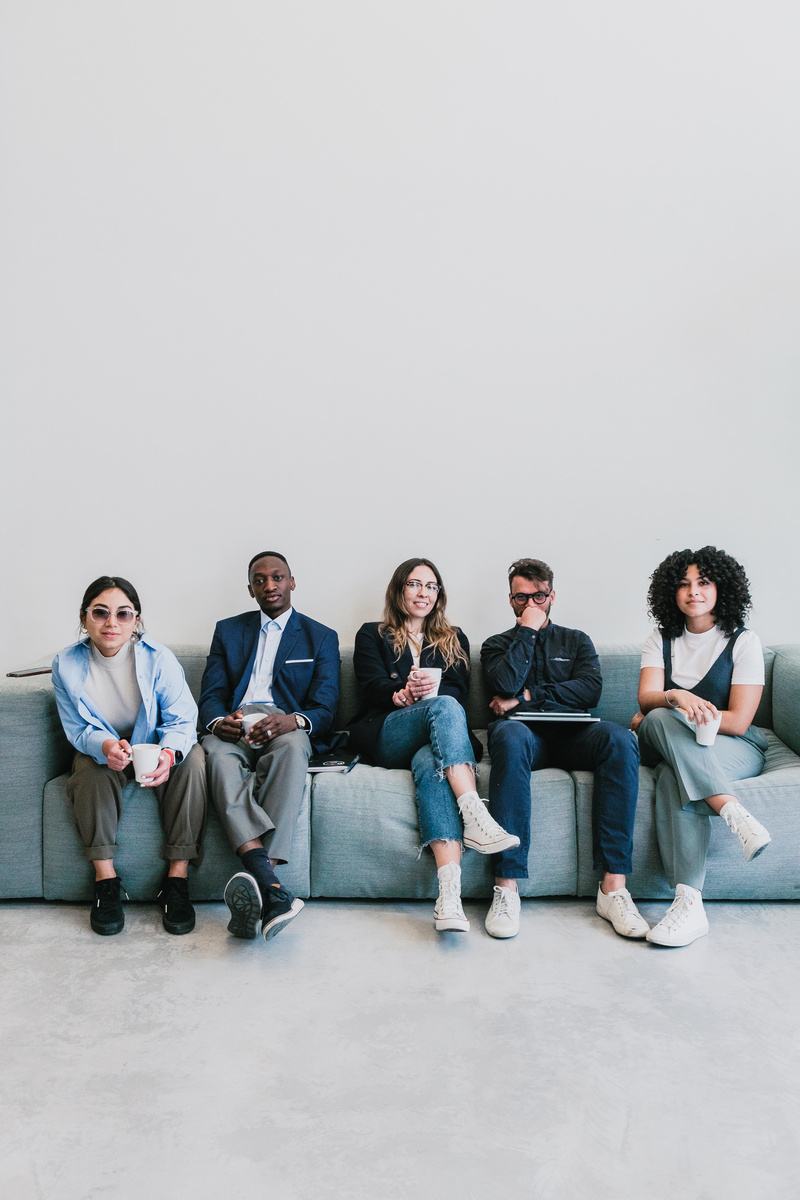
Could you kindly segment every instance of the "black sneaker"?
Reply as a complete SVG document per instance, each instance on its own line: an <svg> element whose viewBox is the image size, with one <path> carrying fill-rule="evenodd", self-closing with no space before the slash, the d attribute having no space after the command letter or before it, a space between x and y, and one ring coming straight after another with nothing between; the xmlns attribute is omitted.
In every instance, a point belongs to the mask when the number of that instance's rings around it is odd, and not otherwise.
<svg viewBox="0 0 800 1200"><path fill-rule="evenodd" d="M189 899L188 879L167 876L163 882L157 898L162 911L162 920L164 928L169 934L180 935L190 933L195 928L195 911Z"/></svg>
<svg viewBox="0 0 800 1200"><path fill-rule="evenodd" d="M232 876L225 888L224 899L232 915L227 928L234 937L252 939L256 937L258 922L261 918L262 902L261 892L255 879L250 873L239 872Z"/></svg>
<svg viewBox="0 0 800 1200"><path fill-rule="evenodd" d="M91 912L90 921L93 931L101 935L116 935L124 928L124 914L121 898L121 883L119 876L95 881L95 889L94 902Z"/></svg>
<svg viewBox="0 0 800 1200"><path fill-rule="evenodd" d="M304 902L300 899L294 898L289 891L281 887L272 886L267 890L262 916L262 932L264 939L268 940L278 934L304 907Z"/></svg>

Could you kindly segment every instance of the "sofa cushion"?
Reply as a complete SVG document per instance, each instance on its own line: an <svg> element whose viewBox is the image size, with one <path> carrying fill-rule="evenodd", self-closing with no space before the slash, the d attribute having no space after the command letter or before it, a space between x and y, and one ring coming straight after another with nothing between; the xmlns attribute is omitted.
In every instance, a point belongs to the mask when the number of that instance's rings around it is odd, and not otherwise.
<svg viewBox="0 0 800 1200"><path fill-rule="evenodd" d="M346 774L318 774L315 779L312 800L313 833L311 874L312 896L345 897L431 899L437 895L436 868L430 851L421 855L416 800L411 772L358 765ZM570 776L561 770L547 769L533 774L531 782L533 839L528 861L530 878L519 883L522 896L575 895L577 858L576 854L574 789ZM466 897L490 897L494 881L490 858L468 850L462 860L462 894ZM488 795L489 768L483 763L479 769L479 793Z"/></svg>
<svg viewBox="0 0 800 1200"><path fill-rule="evenodd" d="M92 898L94 871L84 858L82 845L74 825L66 788L68 775L64 774L50 781L44 788L43 826L43 893L46 899L88 901ZM159 856L163 835L156 800L150 790L130 781L123 790L123 809L118 831L119 852L115 860L116 869L131 900L153 901L167 865ZM190 893L193 900L221 900L226 882L235 871L242 869L241 862L230 847L213 806L209 806L202 863L189 871ZM293 842L293 861L277 870L282 882L296 895L305 898L309 896L310 832L310 776L307 783Z"/></svg>

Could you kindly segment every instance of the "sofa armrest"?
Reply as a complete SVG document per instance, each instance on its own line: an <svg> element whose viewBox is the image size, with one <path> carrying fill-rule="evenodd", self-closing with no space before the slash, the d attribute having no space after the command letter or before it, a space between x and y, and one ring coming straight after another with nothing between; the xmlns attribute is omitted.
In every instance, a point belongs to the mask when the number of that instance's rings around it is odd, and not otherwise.
<svg viewBox="0 0 800 1200"><path fill-rule="evenodd" d="M62 730L49 677L34 676L28 678L0 681L0 898L22 898L42 896L42 824L43 792L46 782L67 770L72 756L72 750Z"/></svg>
<svg viewBox="0 0 800 1200"><path fill-rule="evenodd" d="M800 755L800 644L787 644L772 647L775 653L772 694L773 730L778 737L796 753Z"/></svg>

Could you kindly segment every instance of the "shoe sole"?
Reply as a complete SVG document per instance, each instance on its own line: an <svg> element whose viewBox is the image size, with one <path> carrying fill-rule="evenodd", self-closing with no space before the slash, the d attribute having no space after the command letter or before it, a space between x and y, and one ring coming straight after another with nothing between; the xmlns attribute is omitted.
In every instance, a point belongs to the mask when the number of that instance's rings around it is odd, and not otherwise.
<svg viewBox="0 0 800 1200"><path fill-rule="evenodd" d="M508 939L514 937L519 933L520 927L518 924L516 928L509 932L500 932L491 930L488 925L484 924L485 932L491 937L500 940Z"/></svg>
<svg viewBox="0 0 800 1200"><path fill-rule="evenodd" d="M745 855L745 861L750 862L760 855L771 843L772 839L770 837L760 845L749 856Z"/></svg>
<svg viewBox="0 0 800 1200"><path fill-rule="evenodd" d="M463 844L465 848L472 849L482 854L489 854L500 853L506 850L518 847L520 844L520 839L515 835L509 835L505 838L488 844L480 844L472 840L465 837L463 839Z"/></svg>
<svg viewBox="0 0 800 1200"><path fill-rule="evenodd" d="M124 919L115 925L97 925L92 917L90 920L92 930L97 934L103 936L108 936L115 935L121 932L124 926Z"/></svg>
<svg viewBox="0 0 800 1200"><path fill-rule="evenodd" d="M705 927L702 931L696 933L690 938L682 940L664 940L648 935L646 939L651 945L655 945L664 948L679 948L690 945L695 941L709 933L709 926L707 921ZM655 931L651 930L651 934Z"/></svg>
<svg viewBox="0 0 800 1200"><path fill-rule="evenodd" d="M238 872L229 881L225 888L224 899L231 913L231 918L227 927L232 936L250 940L256 938L258 922L261 918L262 900L260 891L254 877Z"/></svg>
<svg viewBox="0 0 800 1200"><path fill-rule="evenodd" d="M443 932L449 931L460 932L469 932L470 928L469 920L466 919L452 918L439 919L435 918L434 922L436 931Z"/></svg>
<svg viewBox="0 0 800 1200"><path fill-rule="evenodd" d="M292 903L290 910L275 917L262 926L262 934L266 942L282 931L289 922L295 918L304 907L304 901L295 897Z"/></svg>
<svg viewBox="0 0 800 1200"><path fill-rule="evenodd" d="M189 920L179 923L173 922L169 922L165 914L162 917L162 923L166 932L173 935L182 935L187 934L193 931L195 927L195 918L194 916Z"/></svg>

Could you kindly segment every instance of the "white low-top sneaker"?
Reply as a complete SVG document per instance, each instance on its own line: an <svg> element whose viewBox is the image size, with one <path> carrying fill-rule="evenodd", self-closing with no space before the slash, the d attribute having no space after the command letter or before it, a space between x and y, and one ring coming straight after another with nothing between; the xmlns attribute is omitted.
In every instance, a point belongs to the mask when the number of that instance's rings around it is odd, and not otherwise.
<svg viewBox="0 0 800 1200"><path fill-rule="evenodd" d="M478 797L477 793L470 793L459 798L458 804L464 827L463 843L465 847L475 850L483 854L495 854L520 845L520 838L505 831L489 813L484 802Z"/></svg>
<svg viewBox="0 0 800 1200"><path fill-rule="evenodd" d="M521 901L518 890L495 885L492 903L485 919L485 929L490 936L500 939L515 937L518 933L520 928Z"/></svg>
<svg viewBox="0 0 800 1200"><path fill-rule="evenodd" d="M729 801L720 809L720 814L739 839L742 846L745 861L750 862L765 849L772 839L768 832L739 802Z"/></svg>
<svg viewBox="0 0 800 1200"><path fill-rule="evenodd" d="M709 932L709 926L705 914L700 891L687 885L678 884L676 888L676 897L663 919L646 934L647 940L654 944L665 947L680 947L688 945Z"/></svg>
<svg viewBox="0 0 800 1200"><path fill-rule="evenodd" d="M440 931L449 931L468 932L470 928L469 920L465 916L461 901L461 877L460 864L450 863L438 869L439 895L434 908L435 930Z"/></svg>
<svg viewBox="0 0 800 1200"><path fill-rule="evenodd" d="M611 923L616 933L624 937L635 939L646 938L650 927L638 910L628 890L624 888L605 894L599 885L596 906L597 913L603 918Z"/></svg>

